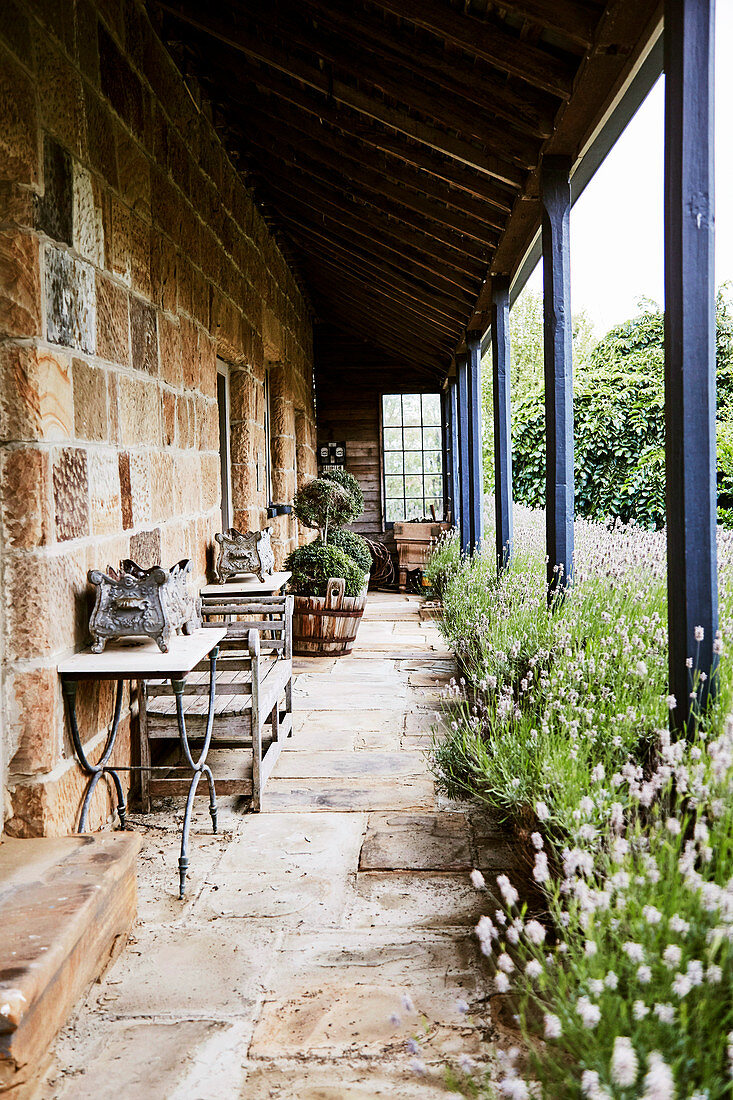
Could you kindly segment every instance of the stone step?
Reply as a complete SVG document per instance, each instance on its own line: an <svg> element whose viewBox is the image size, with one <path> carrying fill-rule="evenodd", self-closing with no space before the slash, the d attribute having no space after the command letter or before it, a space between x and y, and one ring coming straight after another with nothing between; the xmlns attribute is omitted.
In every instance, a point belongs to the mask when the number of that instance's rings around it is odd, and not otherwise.
<svg viewBox="0 0 733 1100"><path fill-rule="evenodd" d="M42 1067L45 1054L85 989L104 970L120 937L126 936L137 910L136 863L141 839L132 832L54 838L4 839L0 845L0 1082L0 1091L13 1088L13 1097L22 1093Z"/></svg>

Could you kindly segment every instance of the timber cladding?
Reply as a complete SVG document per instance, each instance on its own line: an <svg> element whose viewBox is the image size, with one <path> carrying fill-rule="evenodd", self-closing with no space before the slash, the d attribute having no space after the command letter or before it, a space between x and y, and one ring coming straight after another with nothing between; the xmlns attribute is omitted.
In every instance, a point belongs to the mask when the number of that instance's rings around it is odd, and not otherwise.
<svg viewBox="0 0 733 1100"><path fill-rule="evenodd" d="M185 85L141 5L131 0L12 1L0 6L0 474L2 481L3 664L0 781L5 790L5 830L16 835L62 834L75 828L83 785L65 729L56 665L59 657L87 642L87 570L130 556L145 565L193 559L196 588L205 579L207 549L220 525L220 475L216 379L218 358L229 365L234 525L258 529L266 521L264 367L271 362L274 490L292 500L296 450L300 477L315 473L311 314L298 284L196 97ZM93 759L111 715L112 694L91 684L79 694L82 733ZM297 524L287 516L272 521L280 556L298 542ZM90 820L92 829L105 821L111 809L104 784L99 785ZM130 762L130 715L123 720L114 761Z"/></svg>
<svg viewBox="0 0 733 1100"><path fill-rule="evenodd" d="M365 500L364 515L352 525L352 529L373 538L383 539L384 535L382 450L381 445L381 398L384 393L438 392L439 386L431 372L421 370L337 328L327 325L317 325L315 332L314 349L318 419L318 444L339 440L346 441L346 467L359 481Z"/></svg>

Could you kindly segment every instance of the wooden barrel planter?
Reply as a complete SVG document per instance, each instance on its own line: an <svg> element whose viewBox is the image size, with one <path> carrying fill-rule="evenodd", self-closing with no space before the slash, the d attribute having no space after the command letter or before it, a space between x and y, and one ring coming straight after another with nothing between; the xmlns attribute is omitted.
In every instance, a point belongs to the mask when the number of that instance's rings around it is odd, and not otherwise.
<svg viewBox="0 0 733 1100"><path fill-rule="evenodd" d="M294 654L301 656L337 656L349 654L352 650L367 599L366 589L356 597L345 596L345 583L343 579L331 579L328 583L327 593L325 597L295 595L292 625Z"/></svg>

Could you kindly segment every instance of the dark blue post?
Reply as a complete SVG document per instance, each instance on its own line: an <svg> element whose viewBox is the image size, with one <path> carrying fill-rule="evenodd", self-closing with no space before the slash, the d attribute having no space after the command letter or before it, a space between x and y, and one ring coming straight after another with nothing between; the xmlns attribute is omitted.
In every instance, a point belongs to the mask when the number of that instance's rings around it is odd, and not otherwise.
<svg viewBox="0 0 733 1100"><path fill-rule="evenodd" d="M499 572L506 567L511 556L513 545L512 458L511 435L510 364L509 303L509 278L495 275L492 279L491 343L492 347L493 377L494 464L496 543L497 565Z"/></svg>
<svg viewBox="0 0 733 1100"><path fill-rule="evenodd" d="M469 459L469 509L470 549L472 554L483 538L483 472L482 449L482 407L481 370L481 335L477 332L469 332L466 338L468 353Z"/></svg>
<svg viewBox="0 0 733 1100"><path fill-rule="evenodd" d="M450 467L449 490L451 503L452 523L457 526L459 522L460 496L458 428L457 391L456 379L449 380L447 396L448 422L448 449L450 456Z"/></svg>
<svg viewBox="0 0 733 1100"><path fill-rule="evenodd" d="M470 513L470 459L468 381L468 357L464 352L456 356L457 376L457 404L459 499L458 520L460 531L460 545L462 554L470 553L471 546Z"/></svg>
<svg viewBox="0 0 733 1100"><path fill-rule="evenodd" d="M546 466L546 529L549 596L568 585L572 577L574 541L574 450L573 427L572 338L570 295L570 268L569 223L570 207L569 158L552 156L543 159L541 178L543 267L544 285L544 360L547 457Z"/></svg>
<svg viewBox="0 0 733 1100"><path fill-rule="evenodd" d="M681 730L690 712L693 675L686 666L686 658L693 658L698 672L706 675L698 693L703 705L709 696L716 661L713 644L718 625L716 541L716 498L714 205L714 0L666 0L664 36L665 68L665 386L666 424L666 498L668 577L669 666L670 690L677 702L671 713L672 726ZM702 626L703 641L696 640L695 631Z"/></svg>

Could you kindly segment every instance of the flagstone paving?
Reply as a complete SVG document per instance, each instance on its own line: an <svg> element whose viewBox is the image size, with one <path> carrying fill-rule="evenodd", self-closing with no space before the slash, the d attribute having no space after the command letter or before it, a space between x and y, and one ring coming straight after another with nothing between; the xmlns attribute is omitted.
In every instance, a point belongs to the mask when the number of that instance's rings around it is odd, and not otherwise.
<svg viewBox="0 0 733 1100"><path fill-rule="evenodd" d="M223 801L220 836L210 836L205 805L197 806L187 898L181 903L175 893L180 809L132 818L144 841L139 878L139 917L128 946L93 989L59 1039L42 1099L227 1100L319 1100L445 1097L444 1063L464 1053L481 1060L495 1031L488 1013L493 987L470 929L490 903L469 885L470 868L511 869L518 860L510 837L468 808L437 796L425 757L442 689L454 671L434 621L420 621L418 597L372 593L353 654L342 659L296 659L295 733L269 782L260 815L248 814L233 800ZM410 1037L420 1038L419 1064L406 1045Z"/></svg>

